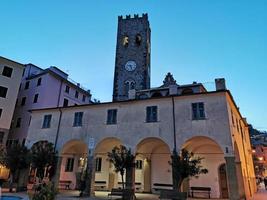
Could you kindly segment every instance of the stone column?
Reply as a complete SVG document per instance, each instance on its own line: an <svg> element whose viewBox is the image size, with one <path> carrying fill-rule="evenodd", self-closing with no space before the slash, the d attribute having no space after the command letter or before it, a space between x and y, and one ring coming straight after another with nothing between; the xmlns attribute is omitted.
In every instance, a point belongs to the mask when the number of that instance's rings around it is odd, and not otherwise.
<svg viewBox="0 0 267 200"><path fill-rule="evenodd" d="M58 189L60 176L61 167L62 161L62 157L60 156L58 156L56 165L56 169L54 170L56 170L55 174L52 179L52 181L54 185L54 189Z"/></svg>
<svg viewBox="0 0 267 200"><path fill-rule="evenodd" d="M144 192L150 193L151 191L151 160L147 159L146 159L144 163Z"/></svg>
<svg viewBox="0 0 267 200"><path fill-rule="evenodd" d="M95 161L93 153L93 150L89 150L89 154L87 160L86 172L85 189L83 193L83 196L87 196L91 197L95 196L94 188L95 182Z"/></svg>
<svg viewBox="0 0 267 200"><path fill-rule="evenodd" d="M245 176L241 174L243 174L242 171L241 163L240 161L236 161L236 169L238 182L239 190L240 197L245 198L246 194L245 196L244 184L244 181L243 176Z"/></svg>
<svg viewBox="0 0 267 200"><path fill-rule="evenodd" d="M229 200L240 200L239 192L239 188L237 174L235 159L235 157L233 156L229 157L225 157L226 165L227 178L228 184Z"/></svg>

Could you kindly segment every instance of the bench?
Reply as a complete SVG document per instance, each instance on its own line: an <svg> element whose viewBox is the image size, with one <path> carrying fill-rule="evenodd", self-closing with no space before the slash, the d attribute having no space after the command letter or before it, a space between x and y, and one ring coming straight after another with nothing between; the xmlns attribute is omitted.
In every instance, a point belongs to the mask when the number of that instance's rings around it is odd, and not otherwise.
<svg viewBox="0 0 267 200"><path fill-rule="evenodd" d="M142 183L140 182L135 182L135 188L138 192L139 191L142 189ZM118 185L122 185L122 182L118 182ZM125 184L126 184L126 183L125 182Z"/></svg>
<svg viewBox="0 0 267 200"><path fill-rule="evenodd" d="M72 181L70 180L60 180L59 182L59 186L64 188L65 189L70 189L70 187L72 183Z"/></svg>
<svg viewBox="0 0 267 200"><path fill-rule="evenodd" d="M108 198L111 199L112 199L113 196L118 196L122 197L123 195L123 190L119 188L112 188L111 192L109 193L108 194Z"/></svg>
<svg viewBox="0 0 267 200"><path fill-rule="evenodd" d="M175 190L164 189L160 190L160 195L159 199L164 199L179 200L186 200L187 196L187 193L183 192L180 192L176 190Z"/></svg>
<svg viewBox="0 0 267 200"><path fill-rule="evenodd" d="M210 198L211 188L209 187L190 187L191 191L191 197L193 198L194 197L194 193L201 193L208 194L209 199Z"/></svg>
<svg viewBox="0 0 267 200"><path fill-rule="evenodd" d="M95 190L106 190L107 189L106 186L107 182L105 181L95 181Z"/></svg>
<svg viewBox="0 0 267 200"><path fill-rule="evenodd" d="M157 192L158 191L165 190L169 190L167 189L171 190L173 186L172 184L159 183L155 183L154 182L153 187L152 189Z"/></svg>

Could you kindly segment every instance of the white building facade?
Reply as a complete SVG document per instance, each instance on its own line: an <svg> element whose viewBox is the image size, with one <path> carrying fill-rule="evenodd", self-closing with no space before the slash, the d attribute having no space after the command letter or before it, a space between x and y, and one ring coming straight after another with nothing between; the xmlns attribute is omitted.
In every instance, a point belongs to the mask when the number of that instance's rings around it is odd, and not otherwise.
<svg viewBox="0 0 267 200"><path fill-rule="evenodd" d="M68 78L68 74L65 73L56 67L51 67L44 70L32 64L26 64L21 83L16 106L13 118L12 128L11 128L7 143L7 145L10 145L15 142L15 143L19 142L24 144L27 136L27 133L31 118L29 110L34 109L39 109L52 107L69 106L76 105L87 104L91 103L91 95L89 90L85 89L79 84L72 81Z"/></svg>
<svg viewBox="0 0 267 200"><path fill-rule="evenodd" d="M153 98L142 100L131 100L120 102L116 102L59 108L44 109L32 111L32 118L27 139L27 146L31 147L36 142L45 140L51 142L55 145L61 159L60 176L61 181L72 180L74 190L80 172L84 169L83 161L87 157L89 137L95 140L94 156L95 162L94 171L95 176L94 189L109 190L114 187L121 187L121 182L119 175L115 173L113 167L107 160L107 154L114 146L123 145L131 148L136 157L137 164L135 174L136 191L145 192L155 192L159 189L172 187L172 170L169 163L171 153L175 145L178 150L184 148L203 158L202 165L209 170L208 174L202 175L198 178L191 178L183 187L187 191L189 187L196 186L211 187L211 198L225 198L236 199L242 197L250 197L256 190L250 143L247 124L240 114L228 90L219 91ZM148 110L153 107L156 114L151 118ZM50 116L49 126L44 127L46 116ZM82 113L79 122L75 122L77 113ZM109 112L117 113L110 118Z"/></svg>
<svg viewBox="0 0 267 200"><path fill-rule="evenodd" d="M7 139L11 123L14 110L21 80L24 68L24 65L19 63L0 56L0 144L5 144Z"/></svg>

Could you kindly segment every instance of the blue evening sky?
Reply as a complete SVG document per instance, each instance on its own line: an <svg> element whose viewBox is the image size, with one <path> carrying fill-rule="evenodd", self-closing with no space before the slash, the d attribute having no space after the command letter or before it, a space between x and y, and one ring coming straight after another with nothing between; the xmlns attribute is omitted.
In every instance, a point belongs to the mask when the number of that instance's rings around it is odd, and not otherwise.
<svg viewBox="0 0 267 200"><path fill-rule="evenodd" d="M94 97L104 101L111 101L112 95L117 24L117 15L148 13L152 32L152 50L151 66L152 86L159 86L167 72L171 72L179 84L188 84L194 81L203 82L208 89L214 89L214 78L224 77L228 87L231 91L244 117L257 128L267 131L267 0L179 0L175 1L167 0L140 1L102 0L91 1L87 0L66 0L62 1L48 0L44 1L28 0L1 0L0 5L0 55L22 63L32 63L44 68L54 65L69 73L70 77L90 89Z"/></svg>

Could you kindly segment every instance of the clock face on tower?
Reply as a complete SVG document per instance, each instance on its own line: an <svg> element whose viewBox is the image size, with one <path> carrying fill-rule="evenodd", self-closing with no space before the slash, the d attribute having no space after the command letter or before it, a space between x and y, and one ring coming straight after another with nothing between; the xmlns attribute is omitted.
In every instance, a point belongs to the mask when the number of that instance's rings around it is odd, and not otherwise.
<svg viewBox="0 0 267 200"><path fill-rule="evenodd" d="M127 63L125 65L125 69L128 71L134 71L136 69L136 65L135 61L127 61Z"/></svg>

